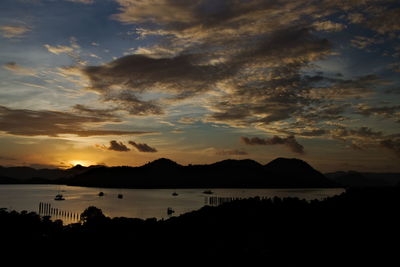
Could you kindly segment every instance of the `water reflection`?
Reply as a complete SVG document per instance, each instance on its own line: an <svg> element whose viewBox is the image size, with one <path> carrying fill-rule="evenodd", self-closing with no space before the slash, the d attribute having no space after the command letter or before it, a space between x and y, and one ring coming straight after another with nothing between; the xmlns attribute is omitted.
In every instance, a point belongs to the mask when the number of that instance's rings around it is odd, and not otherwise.
<svg viewBox="0 0 400 267"><path fill-rule="evenodd" d="M174 210L173 216L177 216L183 213L198 209L205 205L210 205L209 201L210 197L223 199L232 198L245 198L257 196L262 197L297 197L308 200L315 199L321 199L342 193L344 189L206 189L179 189L175 190L163 189L125 189L93 188L52 185L0 185L0 208L2 207L19 211L24 210L42 213L46 210L44 204L49 204L52 209L53 215L53 219L62 219L66 223L76 222L76 214L81 214L88 206L95 206L103 210L104 214L111 217L118 217L122 216L126 217L147 218L168 218L167 212L169 207ZM65 201L57 201L53 198L61 191ZM208 190L212 190L212 195L203 193ZM175 196L171 195L174 191L178 194ZM123 198L118 198L118 195L123 195ZM103 192L100 197L99 192Z"/></svg>

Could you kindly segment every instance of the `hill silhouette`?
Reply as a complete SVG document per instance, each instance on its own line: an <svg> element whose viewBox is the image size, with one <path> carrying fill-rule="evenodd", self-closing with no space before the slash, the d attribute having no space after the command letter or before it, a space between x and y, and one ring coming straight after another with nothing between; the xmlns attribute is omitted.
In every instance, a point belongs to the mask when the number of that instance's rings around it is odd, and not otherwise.
<svg viewBox="0 0 400 267"><path fill-rule="evenodd" d="M235 160L229 159L211 164L201 165L192 165L184 166L168 159L162 158L138 167L102 167L91 169L66 179L62 179L62 183L70 185L101 187L157 188L192 188L205 187L209 188L214 187L237 188L252 187L256 188L269 187L334 187L336 184L314 169L310 165L303 161L296 159L287 159L279 158L264 166L257 162L249 159L241 160Z"/></svg>
<svg viewBox="0 0 400 267"><path fill-rule="evenodd" d="M0 182L5 183L55 183L58 179L71 177L84 172L90 169L101 167L99 165L95 165L87 167L79 165L77 165L68 169L57 169L59 168L51 169L37 169L30 167L23 166L13 167L6 167L0 166Z"/></svg>

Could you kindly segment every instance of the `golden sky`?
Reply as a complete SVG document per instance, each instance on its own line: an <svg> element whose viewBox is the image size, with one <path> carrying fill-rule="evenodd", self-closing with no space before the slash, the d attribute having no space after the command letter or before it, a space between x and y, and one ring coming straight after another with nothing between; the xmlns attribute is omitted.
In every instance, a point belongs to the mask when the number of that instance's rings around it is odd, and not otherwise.
<svg viewBox="0 0 400 267"><path fill-rule="evenodd" d="M161 157L169 158L182 164L209 163L229 158L251 158L264 164L277 157L301 158L322 171L346 170L377 171L400 171L400 81L399 77L400 67L400 4L393 0L340 1L336 0L203 0L195 1L161 0L142 1L132 0L1 0L0 5L0 136L0 166L68 167L76 164L139 165Z"/></svg>

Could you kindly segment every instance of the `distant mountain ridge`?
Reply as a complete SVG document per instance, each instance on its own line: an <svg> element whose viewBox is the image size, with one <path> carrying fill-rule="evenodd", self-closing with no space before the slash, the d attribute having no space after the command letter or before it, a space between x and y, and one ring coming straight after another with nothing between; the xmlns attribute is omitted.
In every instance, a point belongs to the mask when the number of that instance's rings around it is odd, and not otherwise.
<svg viewBox="0 0 400 267"><path fill-rule="evenodd" d="M316 170L305 161L294 158L278 158L264 165L250 159L237 160L232 158L209 164L197 164L181 165L170 159L161 158L138 167L123 166L117 167L108 167L100 165L95 165L87 167L78 165L68 169L37 169L25 166L17 167L0 167L0 184L52 184L50 183L89 186L114 187L153 188L204 187L202 188L221 187L314 187L358 187L393 186L400 185L400 173L368 173L353 171L345 172L341 171L323 174Z"/></svg>
<svg viewBox="0 0 400 267"><path fill-rule="evenodd" d="M26 182L31 183L42 183L38 181L48 182L52 182L62 178L70 177L100 166L96 165L86 167L79 165L77 165L68 169L37 169L30 167L23 166L11 167L6 167L0 166L0 184L3 180L3 183L21 183Z"/></svg>
<svg viewBox="0 0 400 267"><path fill-rule="evenodd" d="M374 173L351 171L339 171L337 172L329 173L325 174L326 177L335 182L345 187L370 187L389 186L393 186L400 185L400 173Z"/></svg>
<svg viewBox="0 0 400 267"><path fill-rule="evenodd" d="M235 160L231 159L225 160L211 164L199 165L190 165L184 166L168 159L162 158L138 167L102 167L93 169L86 171L67 179L63 179L63 183L70 185L101 187L153 188L257 188L268 188L291 187L296 188L337 187L337 184L328 179L321 173L317 171L305 162L297 159L289 159L279 158L265 165L249 159L241 160Z"/></svg>

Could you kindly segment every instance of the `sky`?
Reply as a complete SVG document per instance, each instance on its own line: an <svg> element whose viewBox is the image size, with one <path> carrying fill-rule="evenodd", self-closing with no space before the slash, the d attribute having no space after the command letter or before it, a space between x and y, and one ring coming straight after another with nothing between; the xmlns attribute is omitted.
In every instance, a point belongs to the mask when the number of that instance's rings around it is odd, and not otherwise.
<svg viewBox="0 0 400 267"><path fill-rule="evenodd" d="M85 165L102 164L110 166L132 165L137 166L162 157L169 158L181 164L203 164L229 159L253 159L264 164L278 157L298 158L306 161L320 171L354 170L376 172L400 172L400 3L396 0L110 0L1 0L0 5L0 165L67 168L79 164Z"/></svg>

